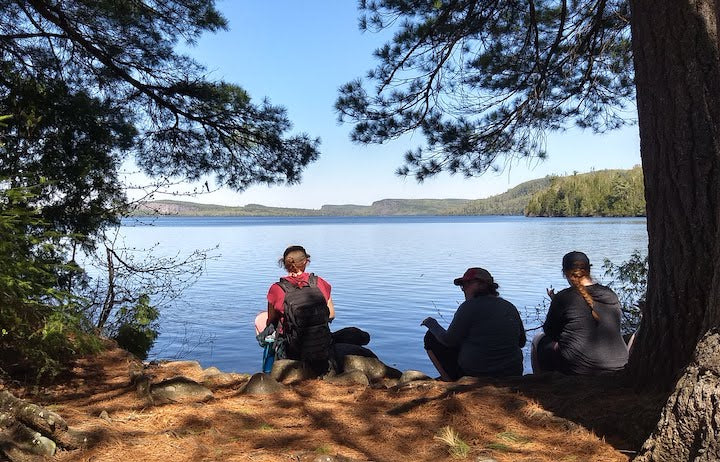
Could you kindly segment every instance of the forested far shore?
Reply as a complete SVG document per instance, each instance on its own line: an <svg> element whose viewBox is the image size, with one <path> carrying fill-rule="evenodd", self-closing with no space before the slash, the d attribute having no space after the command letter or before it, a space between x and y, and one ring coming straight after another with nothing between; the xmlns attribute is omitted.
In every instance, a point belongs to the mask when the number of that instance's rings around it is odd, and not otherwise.
<svg viewBox="0 0 720 462"><path fill-rule="evenodd" d="M319 209L272 207L256 204L249 204L245 206L227 206L195 203L186 201L168 200L149 201L140 203L133 214L137 216L158 215L185 216L401 216L428 215L523 215L536 217L569 216L645 216L645 206L642 170L637 166L629 170L607 170L564 176L548 176L522 183L501 194L482 199L381 199L368 206L348 204L342 205L324 205Z"/></svg>
<svg viewBox="0 0 720 462"><path fill-rule="evenodd" d="M525 209L525 216L556 216L560 217L579 216L610 216L614 217L633 216L645 216L646 210L644 191L643 174L640 165L628 170L607 170L561 177L552 178L548 187L532 196Z"/></svg>

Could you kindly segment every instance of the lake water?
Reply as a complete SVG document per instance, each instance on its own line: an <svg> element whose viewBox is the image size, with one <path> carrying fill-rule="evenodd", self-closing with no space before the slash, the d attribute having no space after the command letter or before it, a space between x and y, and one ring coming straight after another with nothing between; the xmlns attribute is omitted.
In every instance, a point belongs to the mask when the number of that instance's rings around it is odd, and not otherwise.
<svg viewBox="0 0 720 462"><path fill-rule="evenodd" d="M370 348L386 363L402 370L413 369L437 376L421 344L426 329L419 324L426 316L434 316L446 328L464 295L451 281L473 265L487 268L500 286L499 294L517 306L528 330L541 324L547 305L546 287L563 288L567 285L560 272L561 257L570 250L586 251L593 265L595 278L606 283L602 262L605 257L618 264L628 259L635 248L647 252L646 222L644 218L539 218L486 216L482 217L310 217L304 218L190 217L162 217L149 222L125 221L121 230L128 244L140 248L158 245L156 254L175 255L217 246L216 259L208 260L205 271L197 283L185 291L183 298L162 310L160 334L149 359L196 359L205 367L215 366L225 371L254 373L260 369L261 351L254 338L253 319L265 307L268 286L285 273L276 264L286 246L303 244L312 258L308 270L324 277L331 285L337 315L332 330L355 325L371 333ZM530 372L529 342L525 350L525 371Z"/></svg>

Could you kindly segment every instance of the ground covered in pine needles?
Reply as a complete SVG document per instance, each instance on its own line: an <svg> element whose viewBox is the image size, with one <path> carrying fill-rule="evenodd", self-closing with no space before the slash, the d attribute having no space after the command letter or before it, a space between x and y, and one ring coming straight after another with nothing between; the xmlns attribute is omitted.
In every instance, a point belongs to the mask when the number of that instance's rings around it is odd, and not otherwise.
<svg viewBox="0 0 720 462"><path fill-rule="evenodd" d="M41 405L62 415L71 427L88 435L87 448L58 452L53 460L65 462L194 461L434 461L438 460L501 461L629 461L657 422L664 396L637 395L617 377L585 378L544 375L505 380L466 379L453 383L428 380L397 387L385 382L369 386L329 384L321 380L308 380L271 395L248 395L240 393L249 376L240 374L210 374L191 361L144 366L125 351L113 348L97 356L78 361L71 373L56 385L40 389L7 388L17 396ZM152 404L137 391L132 377L141 368L156 381L180 375L205 383L213 392L214 398L201 403Z"/></svg>

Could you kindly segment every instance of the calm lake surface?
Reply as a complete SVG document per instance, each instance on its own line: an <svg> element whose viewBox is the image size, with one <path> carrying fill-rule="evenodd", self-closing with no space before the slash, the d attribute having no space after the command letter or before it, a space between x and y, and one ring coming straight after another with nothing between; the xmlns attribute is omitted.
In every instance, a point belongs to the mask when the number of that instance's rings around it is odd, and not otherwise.
<svg viewBox="0 0 720 462"><path fill-rule="evenodd" d="M480 266L490 270L499 286L500 295L515 304L524 320L526 329L536 328L543 320L549 302L545 293L546 287L566 288L560 269L562 255L571 250L585 251L593 264L595 278L604 283L603 258L619 263L627 260L636 248L645 253L648 245L645 218L539 218L486 216L482 217L309 217L305 218L189 217L163 217L152 220L125 220L121 231L129 245L145 249L157 244L156 255L186 255L194 250L217 247L202 276L180 299L162 310L160 334L149 359L197 359L204 367L215 366L227 372L258 372L262 353L256 342L253 321L258 312L265 309L268 286L285 273L276 264L286 246L295 244L304 245L312 259L308 269L330 282L337 315L332 330L354 325L371 333L369 346L386 363L402 370L415 369L433 376L437 375L421 344L425 329L419 325L426 316L434 316L446 328L463 298L461 291L451 283L469 267ZM525 349L525 372L530 372L529 341Z"/></svg>

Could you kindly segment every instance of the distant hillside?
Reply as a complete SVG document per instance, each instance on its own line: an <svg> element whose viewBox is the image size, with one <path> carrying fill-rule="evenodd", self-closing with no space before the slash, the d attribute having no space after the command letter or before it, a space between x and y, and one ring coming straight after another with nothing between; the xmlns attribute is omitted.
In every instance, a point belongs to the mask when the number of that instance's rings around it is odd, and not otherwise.
<svg viewBox="0 0 720 462"><path fill-rule="evenodd" d="M550 216L631 216L644 215L645 209L641 171L639 167L631 170L609 170L562 177L546 177L525 182L501 194L483 199L385 199L373 202L370 206L354 205L324 205L319 209L307 209L272 207L255 204L237 207L201 204L171 200L150 201L140 204L135 213L139 215L218 216L401 216L424 215L509 215Z"/></svg>
<svg viewBox="0 0 720 462"><path fill-rule="evenodd" d="M323 205L320 210L320 215L343 216L390 216L413 215L456 215L460 213L457 211L471 201L466 199L385 199L373 202L370 206L348 205Z"/></svg>
<svg viewBox="0 0 720 462"><path fill-rule="evenodd" d="M528 203L526 210L526 215L531 216L646 216L643 177L641 166L629 170L607 170L561 177L555 177L551 179L549 187L534 194Z"/></svg>
<svg viewBox="0 0 720 462"><path fill-rule="evenodd" d="M549 187L551 181L551 177L546 177L525 182L501 194L489 197L484 199L472 200L460 207L457 214L466 215L523 215L526 207L531 197L538 192Z"/></svg>
<svg viewBox="0 0 720 462"><path fill-rule="evenodd" d="M133 214L142 216L147 215L166 215L189 216L307 216L318 215L318 210L306 209L268 207L256 204L251 204L241 207L236 207L217 205L201 204L189 202L172 200L159 200L157 201L150 201L139 204Z"/></svg>
<svg viewBox="0 0 720 462"><path fill-rule="evenodd" d="M251 204L241 207L201 204L171 200L162 200L145 202L139 205L134 214L139 215L215 216L399 216L422 215L447 215L460 214L459 210L472 200L462 199L384 199L372 203L370 206L354 205L324 205L319 209L305 209L270 207L256 204Z"/></svg>

